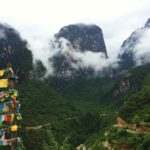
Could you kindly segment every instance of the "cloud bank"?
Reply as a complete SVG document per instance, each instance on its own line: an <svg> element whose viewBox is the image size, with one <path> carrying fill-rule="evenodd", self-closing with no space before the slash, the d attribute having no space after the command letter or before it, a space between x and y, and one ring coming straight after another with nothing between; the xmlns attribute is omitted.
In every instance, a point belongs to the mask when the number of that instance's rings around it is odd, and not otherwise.
<svg viewBox="0 0 150 150"><path fill-rule="evenodd" d="M89 52L81 53L77 50L69 50L69 56L73 57L77 63L77 67L74 63L71 63L72 67L77 68L81 66L90 67L95 67L95 70L101 70L100 63L104 67L109 65L112 61L116 63L116 58L119 52L123 40L127 38L130 34L133 31L144 24L150 13L149 5L150 7L150 0L114 0L113 1L107 0L78 0L74 1L66 0L61 1L59 0L13 0L14 1L6 0L2 0L0 7L0 22L5 22L11 25L17 29L21 34L24 39L26 39L29 44L29 48L33 51L34 59L38 59L42 60L43 64L48 68L49 74L53 73L52 61L49 61L49 57L52 58L60 51L58 47L50 42L52 37L52 41L54 40L52 36L55 32L56 34L60 28L66 25L71 24L77 23L96 24L102 28L107 49L108 55L111 59L104 60L103 55L99 53L98 54ZM4 35L2 31L0 31L2 37L4 38ZM139 44L136 49L142 48ZM137 51L137 58L140 56Z"/></svg>
<svg viewBox="0 0 150 150"><path fill-rule="evenodd" d="M117 68L119 64L118 64L120 60L118 60L117 55L118 57L118 52L116 56L110 56L107 60L102 52L93 52L89 50L87 50L84 52L80 51L82 50L72 48L71 43L65 39L64 38L58 39L60 40L57 39L53 36L49 36L49 34L46 35L45 33L38 31L35 36L26 35L24 34L29 44L28 46L32 51L34 58L34 62L36 62L36 60L41 60L44 66L46 67L47 71L46 76L49 75L54 75L54 70L55 70L53 61L56 56L60 55L65 57L65 61L70 64L71 68L75 70L79 70L92 68L95 72L95 74L107 68ZM148 28L141 28L143 29L138 29L132 36L133 39L138 37L137 43L135 43L131 40L124 48L126 49L126 52L131 50L134 54L133 58L135 62L135 66L137 66L150 62L150 46L149 42L150 36L150 29ZM72 75L69 71L65 74ZM134 47L132 47L132 43L134 43ZM37 37L42 36L39 38ZM27 33L29 32L24 32Z"/></svg>
<svg viewBox="0 0 150 150"><path fill-rule="evenodd" d="M87 50L84 52L78 49L74 49L71 45L71 43L65 39L64 38L56 39L53 37L47 46L46 45L41 45L44 43L39 41L35 41L33 42L37 42L36 47L31 47L33 51L35 63L37 59L38 60L41 60L47 70L47 72L46 76L49 75L54 75L54 58L57 56L63 56L65 59L59 67L65 62L70 63L68 64L72 67L70 68L73 69L77 71L82 69L87 69L92 68L95 73L95 74L109 67L114 68L116 68L118 65L118 59L116 58L106 58L105 54L100 52L93 52L89 50ZM39 48L43 50L39 53L35 52L35 51L39 49ZM67 71L71 76L71 71L70 73L68 69Z"/></svg>
<svg viewBox="0 0 150 150"><path fill-rule="evenodd" d="M134 59L136 66L142 65L143 64L150 63L150 28L146 28L141 31L143 32L140 32L140 37L137 44L136 45L133 50L134 55Z"/></svg>

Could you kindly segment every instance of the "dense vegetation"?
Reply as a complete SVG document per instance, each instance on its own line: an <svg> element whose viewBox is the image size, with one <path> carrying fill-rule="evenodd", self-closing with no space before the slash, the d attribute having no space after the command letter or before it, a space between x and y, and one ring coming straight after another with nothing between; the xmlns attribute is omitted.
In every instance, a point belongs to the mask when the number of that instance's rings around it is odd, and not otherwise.
<svg viewBox="0 0 150 150"><path fill-rule="evenodd" d="M133 124L136 125L136 128L141 127L150 128L150 77L150 65L148 64L149 65L141 66L139 67L134 69L129 72L130 76L129 75L130 85L130 90L135 91L130 93L124 103L120 109L119 114L119 116L129 123L133 125ZM122 146L122 148L140 150L149 150L150 148L150 138L148 130L146 133L142 132L135 131L132 128L128 130L128 128L126 127L123 128L111 128L108 132L105 140L107 140L115 150L121 149ZM122 97L124 97L124 94L122 94Z"/></svg>
<svg viewBox="0 0 150 150"><path fill-rule="evenodd" d="M110 112L104 109L106 108L97 103L92 102L90 103L81 101L74 103L70 101L63 97L50 86L43 83L39 81L31 81L24 83L20 84L17 88L19 89L20 93L20 100L22 104L22 113L23 117L22 126L22 132L20 133L23 138L24 143L26 148L34 150L40 149L42 147L52 147L53 144L48 142L47 136L52 138L55 142L55 145L57 142L58 149L63 148L63 145L69 149L73 149L77 146L86 141L91 135L95 134L100 131L101 131L105 128L112 122L113 118L109 118ZM49 123L51 124L40 129L36 129L37 126L46 124ZM28 130L27 127L35 127L35 130ZM86 105L83 107L84 103ZM101 106L103 109L100 109ZM111 111L112 117L113 115Z"/></svg>
<svg viewBox="0 0 150 150"><path fill-rule="evenodd" d="M105 96L108 101L113 103L116 107L119 106L119 112L118 116L121 116L125 121L129 122L138 126L140 125L143 126L150 127L150 74L150 66L148 63L147 65L138 67L127 72L119 77L118 77L117 81L114 86L107 95L105 93ZM131 148L137 150L149 150L150 148L150 138L149 134L139 134L135 132L135 134L127 132L127 128L113 128L108 126L110 129L103 130L103 133L95 134L92 136L85 142L88 149L89 150L96 150L101 149L99 150L108 149L103 147L103 142L107 141L112 144L115 150L120 150L122 146L123 147L127 149ZM120 89L117 87L120 87L120 82L125 81L128 80L130 84L129 88L128 89L116 96L111 95L115 89Z"/></svg>
<svg viewBox="0 0 150 150"><path fill-rule="evenodd" d="M20 100L22 104L23 122L24 125L36 125L64 119L64 118L77 116L77 110L71 105L69 101L68 101L57 92L49 85L47 85L39 81L28 81L30 82L23 83L18 86L18 87L20 94Z"/></svg>
<svg viewBox="0 0 150 150"><path fill-rule="evenodd" d="M139 90L133 94L129 97L128 98L125 102L121 109L120 108L120 113L121 117L130 122L135 123L133 122L139 123L150 122L150 83L150 65L146 65L138 68L134 70L133 71L135 77L136 78L132 79L132 83L133 82L137 84L138 84Z"/></svg>
<svg viewBox="0 0 150 150"><path fill-rule="evenodd" d="M149 135L137 134L133 135L126 132L126 130L115 129L111 129L118 115L118 110L120 116L128 122L149 125L150 121L150 107L149 103L150 95L150 65L146 65L134 69L113 79L104 78L103 79L81 79L76 83L67 88L67 85L62 82L58 83L62 89L58 89L56 85L54 86L53 82L43 83L45 82L34 80L19 83L16 88L19 90L20 94L19 98L22 104L21 111L24 120L20 122L21 128L20 136L23 137L24 144L26 149L37 150L74 150L78 146L82 144L86 146L90 150L106 150L103 146L103 141L109 140L108 141L116 144L116 150L118 145L123 144L129 147L136 145L135 149L144 150L148 149ZM113 93L115 90L120 88L120 83L123 81L129 81L130 85L127 89L115 97ZM105 136L106 131L109 131L109 137ZM39 125L43 125L39 129ZM34 127L31 129L28 127Z"/></svg>
<svg viewBox="0 0 150 150"><path fill-rule="evenodd" d="M119 150L120 147L125 147L123 148L129 149L131 148L135 150L149 150L150 148L150 135L148 134L135 134L129 133L124 129L118 129L114 128L110 130L106 138L107 138L108 142L110 142L113 146L115 150Z"/></svg>
<svg viewBox="0 0 150 150"><path fill-rule="evenodd" d="M73 149L82 143L85 144L88 149L95 150L99 149L101 150L105 149L102 144L102 141L106 140L104 134L110 128L115 121L116 112L121 105L121 108L119 114L121 116L127 121L131 121L133 123L145 123L149 124L149 111L150 87L149 89L150 77L149 73L150 71L150 65L146 65L141 67L138 67L122 75L115 79L84 79L80 80L69 88L65 87L65 84L60 82L63 88L59 89L55 88L60 92L55 91L53 87L44 83L33 81L28 83L22 84L18 87L20 91L20 97L22 101L22 108L23 116L24 120L22 126L31 126L46 123L52 122L52 125L48 127L44 127L39 130L25 130L21 133L23 137L25 145L27 149L39 149L42 147L43 150L52 149L61 150L66 149ZM116 142L122 142L122 143L130 146L136 144L138 148L146 147L149 139L148 135L134 135L127 133L123 136L118 137L121 133L126 131L117 131L113 128L109 140L119 138L119 141L116 140ZM130 84L129 88L125 91L119 95L115 96L112 95L113 91L119 87L121 81L129 80ZM27 110L32 107L31 111ZM62 97L59 92L64 95ZM72 120L66 118L74 118ZM108 102L113 103L108 105ZM103 99L103 103L101 102Z"/></svg>
<svg viewBox="0 0 150 150"><path fill-rule="evenodd" d="M80 76L80 77L66 80L62 78L52 78L50 81L55 88L63 95L69 100L76 101L90 101L94 102L96 101L100 101L102 96L110 91L115 84L116 83L116 79L111 79L107 77L103 78L99 78L95 77L86 78L85 76Z"/></svg>

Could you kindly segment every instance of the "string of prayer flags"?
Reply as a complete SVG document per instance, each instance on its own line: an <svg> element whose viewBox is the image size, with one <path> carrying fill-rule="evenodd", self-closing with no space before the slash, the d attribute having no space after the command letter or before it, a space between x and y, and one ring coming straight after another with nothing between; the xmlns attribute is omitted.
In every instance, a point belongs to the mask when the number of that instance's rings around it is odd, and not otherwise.
<svg viewBox="0 0 150 150"><path fill-rule="evenodd" d="M13 67L7 66L9 67L5 67L7 68L5 69L0 70L0 77L4 76L7 75L5 76L11 75L15 74L14 73L13 69L11 68Z"/></svg>
<svg viewBox="0 0 150 150"><path fill-rule="evenodd" d="M7 146L7 145L11 146L13 144L17 146L18 145L20 145L21 140L18 136L17 138L8 139L0 140L0 145L3 146Z"/></svg>
<svg viewBox="0 0 150 150"><path fill-rule="evenodd" d="M13 67L8 66L7 68L6 66L5 73L9 73L13 74L14 72L12 68Z"/></svg>
<svg viewBox="0 0 150 150"><path fill-rule="evenodd" d="M16 101L16 97L17 98L19 94L17 90L12 89L8 91L3 92L5 91L0 91L0 103L4 102L5 101Z"/></svg>
<svg viewBox="0 0 150 150"><path fill-rule="evenodd" d="M22 120L22 117L20 113L15 113L17 114L12 114L0 115L0 124L2 124L4 122L13 122L14 120L15 119L19 121L20 120Z"/></svg>
<svg viewBox="0 0 150 150"><path fill-rule="evenodd" d="M19 102L18 101L14 102L10 101L12 102L1 103L0 106L0 113L8 113L12 111L18 113L19 113L19 110L21 106Z"/></svg>
<svg viewBox="0 0 150 150"><path fill-rule="evenodd" d="M1 141L0 139L0 144L1 146L5 146L9 145L10 146L11 145L11 141L9 140L5 140Z"/></svg>
<svg viewBox="0 0 150 150"><path fill-rule="evenodd" d="M18 95L19 95L18 91L14 89L14 84L17 80L18 78L14 73L13 68L12 70L11 64L8 64L6 68L7 69L0 70L0 89L4 89L5 87L5 91L0 91L0 131L0 145L7 146L5 145L9 145L11 148L12 149L19 150L23 150L24 148L21 138L16 137L16 133L18 130L18 126L16 123L17 121L22 120L22 117L20 113L20 109L21 105L20 104L17 100ZM11 137L11 139L6 139L5 136L5 131L6 133L6 137Z"/></svg>
<svg viewBox="0 0 150 150"><path fill-rule="evenodd" d="M10 89L7 93L15 96L16 98L19 94L19 92L18 91L14 89Z"/></svg>
<svg viewBox="0 0 150 150"><path fill-rule="evenodd" d="M5 128L1 128L0 131L0 139L2 136L4 131L8 133L10 133L10 131L13 132L17 132L18 128L18 125L14 124L14 125L9 126L11 127L6 126Z"/></svg>

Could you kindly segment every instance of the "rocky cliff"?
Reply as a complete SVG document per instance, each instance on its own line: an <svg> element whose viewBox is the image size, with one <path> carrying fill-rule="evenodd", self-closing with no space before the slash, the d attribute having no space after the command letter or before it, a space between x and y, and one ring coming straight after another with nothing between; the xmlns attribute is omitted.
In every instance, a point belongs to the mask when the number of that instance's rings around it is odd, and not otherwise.
<svg viewBox="0 0 150 150"><path fill-rule="evenodd" d="M26 78L28 73L32 70L32 55L31 51L27 48L27 42L23 40L22 39L17 31L12 27L8 25L4 24L0 24L0 69L6 67L7 63L11 63L13 67L19 76L20 80L22 78Z"/></svg>
<svg viewBox="0 0 150 150"><path fill-rule="evenodd" d="M69 25L61 28L59 32L55 35L57 38L61 38L62 37L66 39L71 42L73 48L77 48L81 50L81 51L85 51L89 50L93 52L100 52L104 53L106 57L108 57L103 35L102 30L101 28L95 25L76 24L75 24L71 25Z"/></svg>

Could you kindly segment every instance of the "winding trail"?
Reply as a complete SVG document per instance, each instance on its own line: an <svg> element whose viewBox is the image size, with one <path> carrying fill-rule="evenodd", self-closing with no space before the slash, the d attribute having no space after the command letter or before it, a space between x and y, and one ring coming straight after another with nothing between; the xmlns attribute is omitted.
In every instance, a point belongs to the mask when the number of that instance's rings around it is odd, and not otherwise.
<svg viewBox="0 0 150 150"><path fill-rule="evenodd" d="M39 130L44 127L52 126L54 124L58 122L51 122L49 123L43 124L35 126L26 126L26 130ZM65 121L74 120L78 118L79 117L69 117L71 118L66 118L60 121Z"/></svg>

